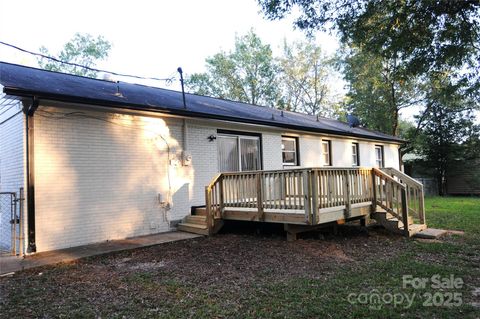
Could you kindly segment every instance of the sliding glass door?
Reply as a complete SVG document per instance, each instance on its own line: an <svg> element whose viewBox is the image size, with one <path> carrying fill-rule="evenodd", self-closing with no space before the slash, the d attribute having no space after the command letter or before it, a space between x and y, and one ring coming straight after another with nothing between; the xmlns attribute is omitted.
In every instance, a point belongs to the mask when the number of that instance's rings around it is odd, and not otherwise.
<svg viewBox="0 0 480 319"><path fill-rule="evenodd" d="M260 138L256 136L236 135L226 134L218 134L218 162L220 172L244 171L261 170L260 142Z"/></svg>

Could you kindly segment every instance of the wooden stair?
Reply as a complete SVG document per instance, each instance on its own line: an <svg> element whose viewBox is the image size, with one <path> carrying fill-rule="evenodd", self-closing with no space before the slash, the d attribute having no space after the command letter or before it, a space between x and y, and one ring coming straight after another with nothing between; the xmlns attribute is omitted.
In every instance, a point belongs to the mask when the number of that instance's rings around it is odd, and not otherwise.
<svg viewBox="0 0 480 319"><path fill-rule="evenodd" d="M197 234L204 235L209 235L209 231L207 223L207 218L206 216L194 215L187 215L178 226L177 228L178 230Z"/></svg>
<svg viewBox="0 0 480 319"><path fill-rule="evenodd" d="M205 207L195 208L194 215L189 215L185 217L182 221L177 227L178 230L202 235L209 235L217 233L223 225L223 220L219 219L216 219L213 228L209 229L207 221L207 213Z"/></svg>
<svg viewBox="0 0 480 319"><path fill-rule="evenodd" d="M403 222L393 215L382 208L377 207L376 211L371 215L375 220L386 229L394 233L405 235L404 228ZM417 233L427 228L426 224L414 224L412 216L408 216L408 233L409 237L413 236Z"/></svg>

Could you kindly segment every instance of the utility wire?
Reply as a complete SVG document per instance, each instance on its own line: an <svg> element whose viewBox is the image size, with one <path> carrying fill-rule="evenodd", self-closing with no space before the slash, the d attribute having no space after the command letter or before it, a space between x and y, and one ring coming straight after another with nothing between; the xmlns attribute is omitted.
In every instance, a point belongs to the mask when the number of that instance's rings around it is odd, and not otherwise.
<svg viewBox="0 0 480 319"><path fill-rule="evenodd" d="M164 82L171 83L176 77L163 78L149 77L145 77L127 74L118 73L116 72L99 69L93 68L75 63L60 60L54 57L48 56L37 52L33 52L19 47L2 41L0 41L0 44L26 53L46 59L51 60L55 62L72 66L83 68L90 71L108 73L117 76L133 78L147 80L166 81Z"/></svg>

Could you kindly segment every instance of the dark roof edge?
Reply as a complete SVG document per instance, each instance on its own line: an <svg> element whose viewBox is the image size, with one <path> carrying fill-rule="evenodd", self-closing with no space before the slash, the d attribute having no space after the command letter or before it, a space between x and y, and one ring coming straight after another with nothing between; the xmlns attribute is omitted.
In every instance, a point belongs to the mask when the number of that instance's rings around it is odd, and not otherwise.
<svg viewBox="0 0 480 319"><path fill-rule="evenodd" d="M3 86L3 90L5 94L23 97L35 97L48 100L92 105L133 110L141 110L187 117L222 120L232 122L270 126L308 132L319 133L324 133L333 135L357 137L372 140L386 141L403 144L407 141L400 138L393 139L389 138L377 137L354 133L341 132L333 130L319 129L311 128L279 123L274 123L267 121L255 120L233 117L201 113L188 110L178 109L174 110L159 106L151 107L140 104L117 102L112 102L103 100L61 95L59 94L46 94L43 92L38 92Z"/></svg>

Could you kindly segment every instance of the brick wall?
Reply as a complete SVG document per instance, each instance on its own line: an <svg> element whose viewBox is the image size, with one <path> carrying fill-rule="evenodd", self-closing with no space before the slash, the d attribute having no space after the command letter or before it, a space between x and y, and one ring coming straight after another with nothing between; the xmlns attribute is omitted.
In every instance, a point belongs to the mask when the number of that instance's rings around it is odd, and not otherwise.
<svg viewBox="0 0 480 319"><path fill-rule="evenodd" d="M20 188L25 186L24 173L25 168L24 151L25 135L24 120L24 116L21 112L21 103L17 101L8 99L2 94L0 94L0 124L0 138L0 192L14 192L18 195ZM10 215L9 197L2 195L0 206L0 247L10 247L11 238ZM0 93L3 88L0 85Z"/></svg>
<svg viewBox="0 0 480 319"><path fill-rule="evenodd" d="M209 141L208 136L217 134L217 129L262 133L263 169L282 169L281 136L290 132L271 128L204 120L187 119L186 151L192 155L191 166L181 165L183 146L183 120L173 118L118 114L83 109L47 107L43 104L35 114L36 199L37 250L43 251L86 244L101 241L156 233L170 230L170 222L179 220L189 213L191 206L204 205L204 188L218 171L217 141ZM303 135L299 137L301 166L319 166L321 136ZM331 141L334 166L349 166L351 155L350 140L336 138ZM361 166L370 166L374 164L373 150L375 142L360 142ZM387 146L385 156L394 156L395 146ZM397 159L388 160L385 164L393 164Z"/></svg>

